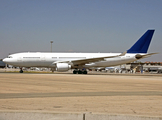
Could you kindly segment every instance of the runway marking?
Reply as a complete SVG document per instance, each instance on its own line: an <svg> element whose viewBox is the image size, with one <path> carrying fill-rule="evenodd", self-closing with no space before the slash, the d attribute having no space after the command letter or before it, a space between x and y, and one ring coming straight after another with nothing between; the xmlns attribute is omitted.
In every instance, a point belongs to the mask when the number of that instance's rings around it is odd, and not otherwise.
<svg viewBox="0 0 162 120"><path fill-rule="evenodd" d="M162 96L162 91L158 92L160 91L132 91L126 92L128 91L120 92L114 92L108 91L110 92L63 92L47 93L0 93L0 99L5 99L22 98L37 98L54 97L79 97L96 96Z"/></svg>

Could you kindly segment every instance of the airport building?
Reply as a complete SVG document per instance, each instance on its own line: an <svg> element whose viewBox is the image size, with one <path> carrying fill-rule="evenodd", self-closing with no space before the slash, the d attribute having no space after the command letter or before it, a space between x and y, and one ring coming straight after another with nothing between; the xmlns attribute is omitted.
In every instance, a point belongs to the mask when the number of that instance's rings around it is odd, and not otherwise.
<svg viewBox="0 0 162 120"><path fill-rule="evenodd" d="M150 73L162 73L162 62L150 62L149 61L142 63L143 62L130 63L126 64L125 67L126 70L132 72L136 73L137 72L141 72L141 73L145 72Z"/></svg>
<svg viewBox="0 0 162 120"><path fill-rule="evenodd" d="M102 69L98 68L94 70L96 71L104 71L110 73L162 73L162 62L147 62L149 61L145 62L141 62L135 61L137 62L128 63L123 65L111 67L101 68Z"/></svg>

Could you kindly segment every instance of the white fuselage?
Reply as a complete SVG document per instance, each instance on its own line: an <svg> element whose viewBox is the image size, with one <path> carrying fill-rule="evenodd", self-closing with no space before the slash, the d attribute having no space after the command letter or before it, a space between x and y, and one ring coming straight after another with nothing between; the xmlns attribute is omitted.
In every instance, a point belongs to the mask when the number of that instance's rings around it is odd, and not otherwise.
<svg viewBox="0 0 162 120"><path fill-rule="evenodd" d="M69 61L69 62L73 60L87 59L92 58L105 57L112 56L117 56L113 58L105 58L105 60L104 61L100 61L86 64L85 65L81 65L82 68L100 67L106 67L119 65L135 61L137 60L135 57L136 54L128 54L128 53L123 56L119 56L116 55L120 55L122 53L46 53L32 52L34 53L29 52L27 53L20 53L9 55L9 57L4 59L3 61L8 64L15 66L24 67L47 67L51 68L55 67L55 64L52 63L63 61ZM76 66L71 66L71 68L76 68ZM80 67L79 65L78 68Z"/></svg>

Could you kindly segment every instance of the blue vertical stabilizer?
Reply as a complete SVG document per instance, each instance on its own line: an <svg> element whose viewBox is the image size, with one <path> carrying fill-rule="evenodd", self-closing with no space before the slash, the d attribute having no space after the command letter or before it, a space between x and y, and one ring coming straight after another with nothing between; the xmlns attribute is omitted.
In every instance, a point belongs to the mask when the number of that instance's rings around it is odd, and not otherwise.
<svg viewBox="0 0 162 120"><path fill-rule="evenodd" d="M127 53L147 53L147 51L149 47L151 40L155 30L149 30L134 44L128 51L127 49Z"/></svg>

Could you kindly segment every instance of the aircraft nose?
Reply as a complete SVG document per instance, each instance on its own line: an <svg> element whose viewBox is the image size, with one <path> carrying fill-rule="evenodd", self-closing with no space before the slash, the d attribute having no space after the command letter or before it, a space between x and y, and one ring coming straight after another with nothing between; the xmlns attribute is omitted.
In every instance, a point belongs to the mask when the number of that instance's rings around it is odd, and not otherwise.
<svg viewBox="0 0 162 120"><path fill-rule="evenodd" d="M1 60L4 62L6 62L6 59Z"/></svg>
<svg viewBox="0 0 162 120"><path fill-rule="evenodd" d="M8 62L7 58L6 58L2 60L3 62L7 63Z"/></svg>

